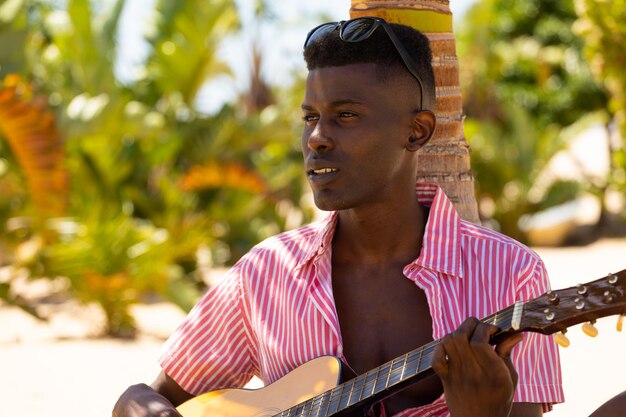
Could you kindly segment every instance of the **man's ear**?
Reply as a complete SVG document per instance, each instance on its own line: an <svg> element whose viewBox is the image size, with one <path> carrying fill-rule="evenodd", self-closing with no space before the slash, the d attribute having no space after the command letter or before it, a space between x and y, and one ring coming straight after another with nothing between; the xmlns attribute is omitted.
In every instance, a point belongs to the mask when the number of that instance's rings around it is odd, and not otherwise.
<svg viewBox="0 0 626 417"><path fill-rule="evenodd" d="M432 111L428 110L423 110L417 112L414 116L412 128L412 134L407 142L406 147L409 151L416 151L425 145L433 135L436 127L436 117Z"/></svg>

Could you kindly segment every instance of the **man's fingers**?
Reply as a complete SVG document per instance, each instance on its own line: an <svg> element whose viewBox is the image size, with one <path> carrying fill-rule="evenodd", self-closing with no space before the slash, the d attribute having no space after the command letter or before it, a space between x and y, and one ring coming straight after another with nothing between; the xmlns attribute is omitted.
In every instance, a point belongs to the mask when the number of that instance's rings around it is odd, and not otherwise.
<svg viewBox="0 0 626 417"><path fill-rule="evenodd" d="M474 345L488 345L490 337L498 331L498 327L496 326L478 322L471 336L470 342Z"/></svg>
<svg viewBox="0 0 626 417"><path fill-rule="evenodd" d="M502 357L508 369L510 375L513 382L514 387L517 387L519 377L517 372L511 360L511 351L517 344L523 340L523 335L520 333L505 337L496 347L496 353L501 357Z"/></svg>
<svg viewBox="0 0 626 417"><path fill-rule="evenodd" d="M474 317L470 317L463 321L463 322L452 334L459 335L463 335L469 340L472 336L476 328L480 323L478 319Z"/></svg>
<svg viewBox="0 0 626 417"><path fill-rule="evenodd" d="M432 355L431 360L431 367L439 377L443 380L447 376L448 370L448 365L446 352L442 342L436 346L436 347Z"/></svg>
<svg viewBox="0 0 626 417"><path fill-rule="evenodd" d="M517 344L523 340L523 337L521 333L517 333L504 338L496 347L496 353L500 356L504 358L509 358L512 350Z"/></svg>
<svg viewBox="0 0 626 417"><path fill-rule="evenodd" d="M442 340L446 352L455 364L459 364L459 361L455 359L463 356L465 364L469 366L468 359L472 357L472 354L470 346L470 341L475 331L476 327L480 324L479 320L473 317L470 317L465 320L457 329Z"/></svg>

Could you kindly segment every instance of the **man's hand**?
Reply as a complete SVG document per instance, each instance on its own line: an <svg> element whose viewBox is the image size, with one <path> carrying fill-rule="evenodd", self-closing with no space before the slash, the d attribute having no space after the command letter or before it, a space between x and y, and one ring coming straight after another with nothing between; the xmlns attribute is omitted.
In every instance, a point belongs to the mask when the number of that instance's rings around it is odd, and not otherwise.
<svg viewBox="0 0 626 417"><path fill-rule="evenodd" d="M442 381L446 400L451 416L456 417L508 417L511 410L513 395L519 378L510 359L511 350L522 338L521 334L510 336L497 345L496 350L488 343L490 336L497 332L497 327L485 324L474 318L469 318L463 322L456 331L444 337L441 344L434 350L432 367Z"/></svg>
<svg viewBox="0 0 626 417"><path fill-rule="evenodd" d="M173 404L166 398L158 393L149 386L145 384L138 384L130 387L121 395L114 407L112 417L183 417L176 410Z"/></svg>

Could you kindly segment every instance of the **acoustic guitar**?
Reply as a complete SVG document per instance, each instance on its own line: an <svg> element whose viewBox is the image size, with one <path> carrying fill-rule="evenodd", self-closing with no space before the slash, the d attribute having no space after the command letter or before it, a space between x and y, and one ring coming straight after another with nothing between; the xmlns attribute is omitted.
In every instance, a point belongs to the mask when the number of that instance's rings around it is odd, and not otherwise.
<svg viewBox="0 0 626 417"><path fill-rule="evenodd" d="M339 385L340 362L336 357L327 356L314 359L302 365L274 383L259 389L228 389L215 391L200 395L180 405L177 410L185 417L326 417L367 407L432 374L431 361L433 351L441 341L434 341ZM569 343L564 335L568 327L587 322L583 327L584 332L594 337L597 332L593 326L596 319L612 315L619 315L617 331L621 331L623 317L626 313L626 269L588 283L555 291L550 291L528 302L519 302L483 319L482 322L495 325L500 328L490 341L494 344L505 335L520 332L536 332L548 335L558 333L557 342L564 347Z"/></svg>

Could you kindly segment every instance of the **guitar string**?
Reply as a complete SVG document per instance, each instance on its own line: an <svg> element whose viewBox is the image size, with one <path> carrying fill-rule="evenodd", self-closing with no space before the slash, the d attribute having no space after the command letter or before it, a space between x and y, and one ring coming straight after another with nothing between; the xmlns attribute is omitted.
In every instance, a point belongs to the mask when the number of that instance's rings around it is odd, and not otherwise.
<svg viewBox="0 0 626 417"><path fill-rule="evenodd" d="M378 369L388 373L385 384L380 387L380 380L376 378L376 383L372 388L372 392L369 396L382 391L396 384L405 380L414 375L404 376L405 371L410 365L414 365L415 357L419 354L418 362L415 368L415 372L419 373L426 370L430 367L432 354L436 346L441 342L437 341L430 343L422 348L415 350L404 355L405 365L399 368L394 368L394 362L401 360L396 357L392 362L382 365ZM515 304L508 307L481 320L482 322L496 325L501 328L505 327L509 330L508 326L512 325L512 317L515 310ZM360 388L363 393L368 386L367 379L364 384ZM504 331L498 331L495 335L501 334ZM595 280L599 282L607 277ZM422 360L424 360L424 367L422 370ZM364 398L360 395L358 402ZM506 323L506 326L501 325Z"/></svg>
<svg viewBox="0 0 626 417"><path fill-rule="evenodd" d="M365 398L381 392L390 387L428 369L431 365L430 361L435 348L441 342L437 340L380 366L375 369L377 376L369 381L366 379L372 376L370 371L307 401L311 403L311 412L316 412L316 416L326 416L331 415L363 400L363 394L373 381L371 394L368 394ZM510 323L513 311L513 305L480 321L493 324L504 323ZM402 377L407 368L415 364L415 370L406 377ZM334 410L329 415L328 411L320 415L321 408L324 404L328 410ZM354 388L360 389L361 393L353 401ZM380 373L386 375L385 384L381 385ZM404 365L398 368L393 366L404 361ZM399 372L403 373L398 377ZM388 381L393 381L392 385ZM328 401L324 401L328 396ZM317 401L317 405L312 403Z"/></svg>
<svg viewBox="0 0 626 417"><path fill-rule="evenodd" d="M345 407L355 404L363 399L363 393L371 386L372 391L365 398L370 397L394 385L420 373L428 369L431 365L432 354L440 341L438 340L410 352L399 358L395 359L372 370L311 399L311 411L317 411L316 417L322 416L327 417L343 410L339 405L345 402ZM501 328L510 326L515 306L512 305L481 320L482 322L496 325ZM293 407L276 415L284 417L293 417L293 412L298 407ZM352 403L352 396L356 386L362 391L356 401ZM393 367L393 361L399 361L402 357L406 364L398 369ZM408 365L415 366L415 373L404 376ZM384 386L380 387L381 374L386 377ZM325 413L319 414L323 405L327 408ZM606 278L601 278L591 283L598 282ZM399 376L395 374L402 372ZM389 381L393 382L389 386ZM496 335L503 332L497 332ZM621 271L617 275L625 271Z"/></svg>
<svg viewBox="0 0 626 417"><path fill-rule="evenodd" d="M383 390L414 375L430 367L430 362L433 351L441 341L434 341L422 347L410 352L383 365L379 368L388 373L386 381L382 388ZM483 322L490 323L510 323L512 316L513 308L507 308L484 319ZM362 391L364 391L368 384L366 380L368 373L354 379L355 385L361 382L357 380L365 380ZM408 376L404 376L407 369L416 369L408 373ZM403 366L399 367L395 365L401 362L405 362ZM422 369L422 361L425 366ZM380 377L376 379L380 382ZM359 400L363 399L360 396Z"/></svg>
<svg viewBox="0 0 626 417"><path fill-rule="evenodd" d="M398 383L427 370L431 365L432 354L441 341L436 340L384 364L332 389L279 413L276 417L294 417L303 415L305 410L309 407L307 414L312 417L327 417L361 401L385 390ZM493 324L503 328L502 324L510 324L515 306L510 306L482 319L481 322ZM372 391L366 397L362 396L371 384ZM355 388L360 389L360 393L352 400ZM407 368L412 369L415 364L414 371L410 372L404 377ZM380 387L381 375L385 377L385 383ZM367 381L372 376L372 372L376 372L376 377ZM322 407L326 407L326 412L320 413ZM404 365L397 367L403 361Z"/></svg>

